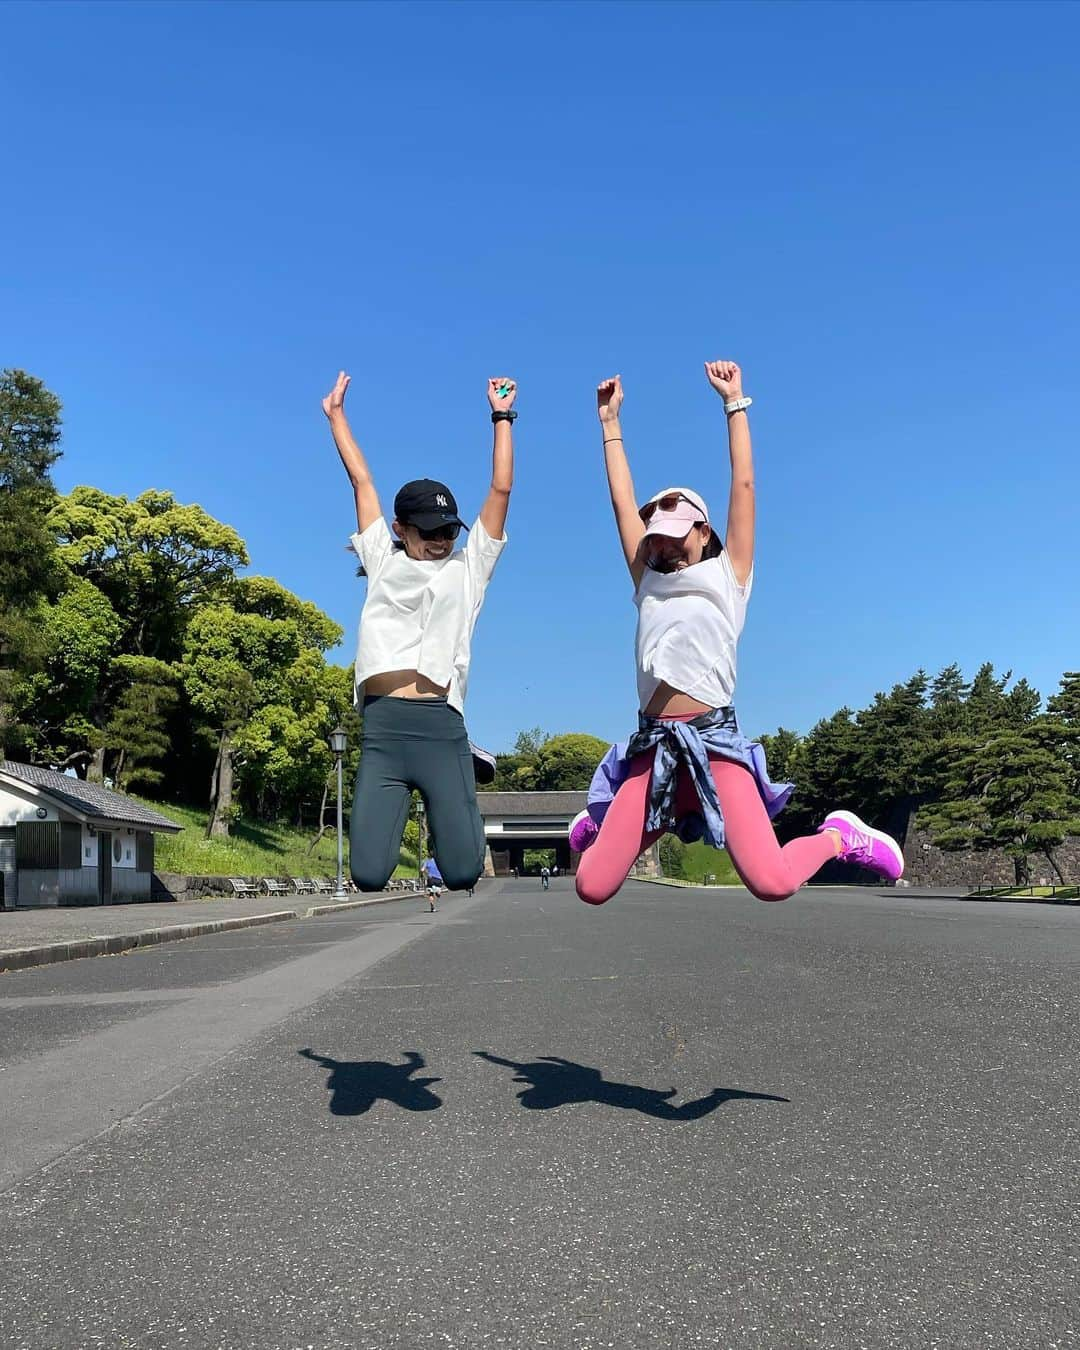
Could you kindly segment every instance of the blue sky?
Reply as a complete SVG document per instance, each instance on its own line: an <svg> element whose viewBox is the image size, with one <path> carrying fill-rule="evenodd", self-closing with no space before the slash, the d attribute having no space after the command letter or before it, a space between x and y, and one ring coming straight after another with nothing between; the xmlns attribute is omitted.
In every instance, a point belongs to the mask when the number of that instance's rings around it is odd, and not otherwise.
<svg viewBox="0 0 1080 1350"><path fill-rule="evenodd" d="M627 388L623 424L640 497L676 480L698 488L722 520L727 488L723 415L700 370L706 356L739 359L752 396L760 519L756 589L740 651L739 709L745 729L806 728L844 703L858 706L917 667L994 660L1051 693L1061 671L1078 667L1079 191L1076 169L1078 7L1053 4L453 4L7 5L0 75L9 189L0 221L0 363L32 370L64 399L66 436L58 486L89 482L118 493L165 487L236 526L249 543L254 571L274 576L345 625L348 661L363 593L344 552L353 506L318 404L341 366L354 375L347 408L387 504L406 477L445 478L467 511L478 509L491 463L485 377L510 371L519 380L518 473L506 551L478 627L468 713L474 740L503 749L525 725L623 736L634 721L633 606L605 495L593 387L618 370Z"/></svg>

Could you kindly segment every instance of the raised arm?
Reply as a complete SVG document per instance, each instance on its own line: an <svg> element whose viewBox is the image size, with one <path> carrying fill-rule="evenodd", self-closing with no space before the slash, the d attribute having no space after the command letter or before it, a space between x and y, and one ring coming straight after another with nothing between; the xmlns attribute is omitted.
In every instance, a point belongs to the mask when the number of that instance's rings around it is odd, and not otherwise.
<svg viewBox="0 0 1080 1350"><path fill-rule="evenodd" d="M335 444L354 490L358 527L361 534L382 515L381 508L367 462L352 434L344 410L344 397L352 378L341 370L333 389L322 401L322 407L329 421Z"/></svg>
<svg viewBox="0 0 1080 1350"><path fill-rule="evenodd" d="M612 505L625 558L636 587L645 567L639 555L645 527L639 516L633 483L621 433L620 416L623 394L620 375L600 383L597 389L597 407L603 435L605 465Z"/></svg>
<svg viewBox="0 0 1080 1350"><path fill-rule="evenodd" d="M741 585L746 583L753 565L755 522L755 497L753 465L749 424L746 409L727 414L731 475L731 486L725 547L737 581ZM743 398L740 366L730 361L705 362L705 371L711 385L723 398L726 403Z"/></svg>
<svg viewBox="0 0 1080 1350"><path fill-rule="evenodd" d="M490 537L498 541L503 538L513 480L513 465L512 423L510 419L499 419L493 425L493 464L491 486L480 513L480 521ZM509 412L516 398L517 384L506 376L488 380L488 399L493 413Z"/></svg>

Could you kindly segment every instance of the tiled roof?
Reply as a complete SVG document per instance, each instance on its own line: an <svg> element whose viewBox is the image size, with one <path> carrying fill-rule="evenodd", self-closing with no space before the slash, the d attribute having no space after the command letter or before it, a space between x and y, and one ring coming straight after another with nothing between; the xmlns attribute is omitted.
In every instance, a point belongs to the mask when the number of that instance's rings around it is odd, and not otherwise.
<svg viewBox="0 0 1080 1350"><path fill-rule="evenodd" d="M563 816L573 816L585 808L587 797L586 791L520 792L508 791L481 792L476 796L482 816L526 817L558 815Z"/></svg>
<svg viewBox="0 0 1080 1350"><path fill-rule="evenodd" d="M114 821L145 828L176 832L182 829L181 825L122 794L96 784L37 766L4 760L0 764L0 781L6 778L34 786L86 818Z"/></svg>

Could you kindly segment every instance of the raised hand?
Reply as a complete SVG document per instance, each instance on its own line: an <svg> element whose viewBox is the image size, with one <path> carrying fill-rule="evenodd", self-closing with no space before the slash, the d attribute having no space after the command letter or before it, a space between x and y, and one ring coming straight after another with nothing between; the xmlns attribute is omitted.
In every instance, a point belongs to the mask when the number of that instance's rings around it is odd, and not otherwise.
<svg viewBox="0 0 1080 1350"><path fill-rule="evenodd" d="M717 360L704 362L705 373L712 387L727 401L742 397L742 373L740 368L735 362L727 360Z"/></svg>
<svg viewBox="0 0 1080 1350"><path fill-rule="evenodd" d="M618 419L624 395L620 375L614 377L603 381L597 386L597 406L599 419L602 423L613 422Z"/></svg>
<svg viewBox="0 0 1080 1350"><path fill-rule="evenodd" d="M489 378L487 392L488 400L493 411L506 411L510 409L515 401L517 390L516 383L509 377L503 377Z"/></svg>
<svg viewBox="0 0 1080 1350"><path fill-rule="evenodd" d="M340 371L334 387L322 401L322 407L326 416L330 418L337 412L342 412L345 394L352 378L344 372Z"/></svg>

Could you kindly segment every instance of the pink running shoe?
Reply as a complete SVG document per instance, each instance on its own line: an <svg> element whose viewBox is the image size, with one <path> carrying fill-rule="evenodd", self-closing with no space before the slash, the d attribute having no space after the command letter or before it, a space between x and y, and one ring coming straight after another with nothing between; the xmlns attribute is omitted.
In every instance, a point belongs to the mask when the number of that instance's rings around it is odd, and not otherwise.
<svg viewBox="0 0 1080 1350"><path fill-rule="evenodd" d="M819 833L829 829L838 830L843 844L838 855L839 860L869 869L895 882L902 876L905 864L902 851L897 841L887 834L871 827L851 812L839 810L830 813L819 828Z"/></svg>
<svg viewBox="0 0 1080 1350"><path fill-rule="evenodd" d="M580 854L584 852L595 840L600 830L586 809L577 815L571 823L569 833L569 843L572 850Z"/></svg>

